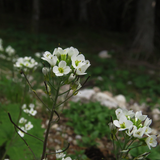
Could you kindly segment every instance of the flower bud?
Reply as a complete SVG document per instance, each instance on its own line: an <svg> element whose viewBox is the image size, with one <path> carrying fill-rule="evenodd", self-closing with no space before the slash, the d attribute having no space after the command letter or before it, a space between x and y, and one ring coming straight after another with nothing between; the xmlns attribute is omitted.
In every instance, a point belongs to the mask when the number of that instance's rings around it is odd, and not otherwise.
<svg viewBox="0 0 160 160"><path fill-rule="evenodd" d="M45 67L42 68L42 73L46 76L48 74L49 70L49 68Z"/></svg>

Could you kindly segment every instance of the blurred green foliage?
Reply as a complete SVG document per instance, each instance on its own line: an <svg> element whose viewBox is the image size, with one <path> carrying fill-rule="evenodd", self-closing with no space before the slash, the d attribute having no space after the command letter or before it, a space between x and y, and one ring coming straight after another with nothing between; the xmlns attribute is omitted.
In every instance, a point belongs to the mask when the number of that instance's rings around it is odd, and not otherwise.
<svg viewBox="0 0 160 160"><path fill-rule="evenodd" d="M79 141L79 145L81 146L85 146L89 147L97 145L96 141L96 138L101 138L105 136L110 136L110 130L108 124L111 120L111 116L115 116L114 110L108 109L108 108L101 105L97 102L94 103L92 102L85 104L83 104L79 102L70 102L70 108L68 109L64 109L63 111L63 115L64 113L65 117L69 118L69 120L67 123L67 125L71 126L73 129L75 133L75 134L82 135L82 141Z"/></svg>
<svg viewBox="0 0 160 160"><path fill-rule="evenodd" d="M9 112L11 116L13 121L18 125L17 123L20 117L23 117L32 123L34 127L30 130L29 129L28 133L33 135L41 139L43 139L43 135L44 129L41 128L41 120L39 119L37 119L23 112L21 114L21 108L20 104L13 103L6 105L4 105L0 104L0 126L1 130L0 135L0 142L1 150L3 147L4 152L0 154L2 157L5 151L8 158L8 155L10 160L21 159L29 160L33 158L33 156L28 147L18 135L15 131L14 126L11 122L8 115ZM24 138L30 147L33 151L36 156L40 158L39 156L41 155L42 151L42 142L34 138L27 135L25 135Z"/></svg>

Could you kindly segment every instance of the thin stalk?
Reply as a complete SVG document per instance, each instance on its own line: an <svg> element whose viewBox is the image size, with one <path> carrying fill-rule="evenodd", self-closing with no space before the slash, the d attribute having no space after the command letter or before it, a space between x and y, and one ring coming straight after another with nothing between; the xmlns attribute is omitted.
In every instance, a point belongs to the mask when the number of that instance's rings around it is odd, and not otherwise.
<svg viewBox="0 0 160 160"><path fill-rule="evenodd" d="M29 86L32 90L33 92L39 100L40 102L41 100L41 102L50 112L51 110L39 97L36 92L31 85L24 72L22 71L21 73L23 74Z"/></svg>
<svg viewBox="0 0 160 160"><path fill-rule="evenodd" d="M69 89L66 91L58 95L60 96L70 91L71 89L72 88Z"/></svg>
<svg viewBox="0 0 160 160"><path fill-rule="evenodd" d="M47 129L45 136L45 139L43 145L43 150L41 160L43 160L46 156L46 150L47 144L48 136L52 121L53 115L55 111L53 110L55 109L58 97L60 86L60 85L59 83L55 97L55 100L52 108L50 117Z"/></svg>
<svg viewBox="0 0 160 160"><path fill-rule="evenodd" d="M120 143L116 135L115 134L116 139L118 142L121 149L122 150L121 144Z"/></svg>

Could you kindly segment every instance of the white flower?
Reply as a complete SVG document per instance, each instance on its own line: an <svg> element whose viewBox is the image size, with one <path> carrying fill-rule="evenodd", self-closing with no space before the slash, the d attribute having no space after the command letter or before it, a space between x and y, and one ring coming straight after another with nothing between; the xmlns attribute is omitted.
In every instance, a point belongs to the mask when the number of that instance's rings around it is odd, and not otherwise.
<svg viewBox="0 0 160 160"><path fill-rule="evenodd" d="M19 130L18 133L21 137L24 137L24 133L23 132Z"/></svg>
<svg viewBox="0 0 160 160"><path fill-rule="evenodd" d="M53 68L53 72L57 75L55 76L62 76L69 73L71 70L69 66L66 66L66 62L64 61L60 61L58 66L54 66Z"/></svg>
<svg viewBox="0 0 160 160"><path fill-rule="evenodd" d="M79 54L81 55L73 55L71 58L72 62L72 66L76 69L80 68L85 64L84 61L85 63L85 58L83 54Z"/></svg>
<svg viewBox="0 0 160 160"><path fill-rule="evenodd" d="M49 70L49 68L45 67L42 68L42 73L46 76L48 74Z"/></svg>
<svg viewBox="0 0 160 160"><path fill-rule="evenodd" d="M142 111L137 111L135 114L136 122L137 120L144 121L146 119L147 115L142 115Z"/></svg>
<svg viewBox="0 0 160 160"><path fill-rule="evenodd" d="M37 113L37 111L32 108L29 110L29 113L33 116L35 116Z"/></svg>
<svg viewBox="0 0 160 160"><path fill-rule="evenodd" d="M133 124L130 120L127 120L126 116L122 115L119 120L118 122L118 120L114 120L113 123L115 126L119 128L119 132L120 131L132 128Z"/></svg>
<svg viewBox="0 0 160 160"><path fill-rule="evenodd" d="M32 102L30 105L29 103L29 108L33 109L35 106Z"/></svg>
<svg viewBox="0 0 160 160"><path fill-rule="evenodd" d="M63 153L62 150L56 150L56 157L57 159L64 158L66 154ZM62 153L57 153L60 152Z"/></svg>
<svg viewBox="0 0 160 160"><path fill-rule="evenodd" d="M81 66L77 67L76 72L77 75L85 75L86 73L85 72L88 68L90 66L90 62L87 60L82 64L84 65L79 65Z"/></svg>
<svg viewBox="0 0 160 160"><path fill-rule="evenodd" d="M21 119L20 117L19 123L26 123L28 121L26 119L22 117Z"/></svg>
<svg viewBox="0 0 160 160"><path fill-rule="evenodd" d="M28 69L35 68L38 64L33 58L29 57L23 57L25 58L20 57L19 59L18 57L16 64L15 62L14 67L19 68L25 68L26 71L28 67Z"/></svg>
<svg viewBox="0 0 160 160"><path fill-rule="evenodd" d="M128 118L133 118L135 114L133 111L134 110L129 110L129 111L126 109L122 109L124 115Z"/></svg>
<svg viewBox="0 0 160 160"><path fill-rule="evenodd" d="M22 109L26 109L26 104L23 104L22 107Z"/></svg>
<svg viewBox="0 0 160 160"><path fill-rule="evenodd" d="M62 158L62 160L73 160L69 157L65 157L67 158Z"/></svg>
<svg viewBox="0 0 160 160"><path fill-rule="evenodd" d="M79 53L78 49L77 49L73 47L69 47L71 48L66 48L65 50L70 58L71 57L74 55L77 56Z"/></svg>
<svg viewBox="0 0 160 160"><path fill-rule="evenodd" d="M158 146L157 145L157 140L156 142L157 137L154 135L152 135L148 137L145 139L145 141L149 149L151 149L151 146L154 147Z"/></svg>
<svg viewBox="0 0 160 160"><path fill-rule="evenodd" d="M10 46L8 46L5 51L7 52L9 56L11 56L15 54L15 50Z"/></svg>
<svg viewBox="0 0 160 160"><path fill-rule="evenodd" d="M122 115L124 115L128 118L130 118L134 117L135 114L134 113L132 110L128 111L127 109L122 109L118 108L115 112L118 120Z"/></svg>
<svg viewBox="0 0 160 160"><path fill-rule="evenodd" d="M152 119L150 119L147 117L144 123L144 126L149 127L152 122Z"/></svg>
<svg viewBox="0 0 160 160"><path fill-rule="evenodd" d="M0 58L2 59L6 59L6 56L4 54L0 54ZM0 51L1 51L1 50L0 49Z"/></svg>
<svg viewBox="0 0 160 160"><path fill-rule="evenodd" d="M25 109L23 110L25 113L29 113L31 111L29 109Z"/></svg>
<svg viewBox="0 0 160 160"><path fill-rule="evenodd" d="M142 138L145 131L145 128L141 128L137 129L136 125L133 130L133 136L138 138Z"/></svg>
<svg viewBox="0 0 160 160"><path fill-rule="evenodd" d="M25 130L29 130L34 127L33 126L31 123L31 122L28 122L25 126Z"/></svg>
<svg viewBox="0 0 160 160"><path fill-rule="evenodd" d="M24 137L24 133L20 130L19 129L18 134L22 137ZM24 127L19 127L25 132L27 132Z"/></svg>
<svg viewBox="0 0 160 160"><path fill-rule="evenodd" d="M146 126L143 127L145 132L144 133L145 135L150 136L149 133L153 132L152 131L152 129L150 127Z"/></svg>
<svg viewBox="0 0 160 160"><path fill-rule="evenodd" d="M123 111L123 110L119 108L115 111L117 118L117 119L121 119L120 118L123 114L124 116Z"/></svg>
<svg viewBox="0 0 160 160"><path fill-rule="evenodd" d="M53 56L54 55L58 57L62 55L66 55L67 54L67 50L63 50L62 48L58 47L59 48L55 48L53 52Z"/></svg>
<svg viewBox="0 0 160 160"><path fill-rule="evenodd" d="M36 51L35 55L38 59L39 58L41 57L41 53L37 52Z"/></svg>
<svg viewBox="0 0 160 160"><path fill-rule="evenodd" d="M127 130L126 131L125 133L129 136L131 136L133 134L134 128L137 126L134 126L132 127Z"/></svg>
<svg viewBox="0 0 160 160"><path fill-rule="evenodd" d="M43 56L45 57L40 58L48 62L51 66L55 66L57 62L57 57L56 56L51 54L51 53L47 51L45 52L44 52Z"/></svg>

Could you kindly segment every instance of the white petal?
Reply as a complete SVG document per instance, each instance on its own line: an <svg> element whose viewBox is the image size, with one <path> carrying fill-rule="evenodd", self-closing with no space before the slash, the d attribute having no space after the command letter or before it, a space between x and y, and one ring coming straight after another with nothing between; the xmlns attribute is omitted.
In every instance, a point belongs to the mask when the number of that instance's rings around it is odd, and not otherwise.
<svg viewBox="0 0 160 160"><path fill-rule="evenodd" d="M64 61L60 61L59 63L59 67L63 68L66 67L66 62Z"/></svg>
<svg viewBox="0 0 160 160"><path fill-rule="evenodd" d="M56 73L60 72L58 71L58 67L56 66L53 67L53 72Z"/></svg>
<svg viewBox="0 0 160 160"><path fill-rule="evenodd" d="M118 120L114 120L113 123L116 127L120 127L119 121Z"/></svg>

